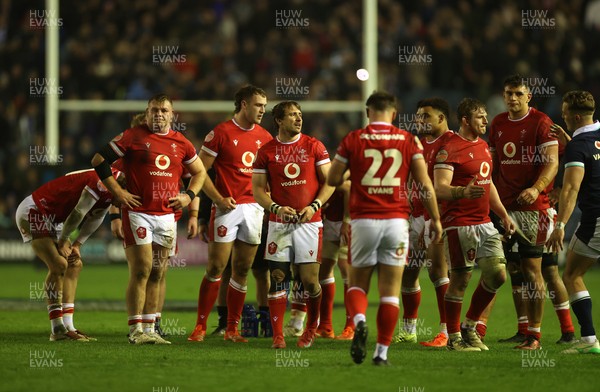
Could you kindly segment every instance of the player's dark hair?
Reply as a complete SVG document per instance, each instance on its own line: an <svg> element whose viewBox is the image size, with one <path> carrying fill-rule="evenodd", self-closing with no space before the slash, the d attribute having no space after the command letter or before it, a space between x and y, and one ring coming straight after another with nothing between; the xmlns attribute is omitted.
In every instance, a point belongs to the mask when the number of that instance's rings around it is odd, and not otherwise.
<svg viewBox="0 0 600 392"><path fill-rule="evenodd" d="M293 106L297 107L301 112L301 106L295 101L290 101L292 100L288 101L283 101L274 106L271 112L274 121L276 126L278 127L279 125L276 120L280 120L284 118L286 109Z"/></svg>
<svg viewBox="0 0 600 392"><path fill-rule="evenodd" d="M464 98L459 104L457 108L457 117L459 124L462 122L462 118L465 117L469 120L473 113L478 111L480 109L486 109L485 104L480 101L476 99L470 98Z"/></svg>
<svg viewBox="0 0 600 392"><path fill-rule="evenodd" d="M390 109L397 109L397 100L395 96L391 94L384 91L374 91L368 98L366 102L366 106L376 111L384 111Z"/></svg>
<svg viewBox="0 0 600 392"><path fill-rule="evenodd" d="M449 119L449 113L450 111L448 102L442 98L438 97L431 97L433 98L428 98L420 100L417 104L417 109L424 107L431 107L441 112L445 117L447 122Z"/></svg>
<svg viewBox="0 0 600 392"><path fill-rule="evenodd" d="M234 113L238 113L241 109L242 101L249 101L254 95L258 95L262 96L266 98L266 92L262 89L252 85L246 85L238 90L235 94L234 101L235 108Z"/></svg>
<svg viewBox="0 0 600 392"><path fill-rule="evenodd" d="M148 104L150 104L152 102L156 102L160 103L166 101L170 103L172 106L172 101L170 97L167 95L163 93L160 93L153 96L148 100Z"/></svg>
<svg viewBox="0 0 600 392"><path fill-rule="evenodd" d="M595 110L595 101L593 96L590 92L577 90L578 91L570 91L564 94L562 101L567 104L567 108L572 112L582 115L592 115Z"/></svg>
<svg viewBox="0 0 600 392"><path fill-rule="evenodd" d="M504 79L503 84L503 89L507 87L513 88L517 88L521 86L525 86L529 91L529 84L528 79L519 74L515 74L509 76Z"/></svg>

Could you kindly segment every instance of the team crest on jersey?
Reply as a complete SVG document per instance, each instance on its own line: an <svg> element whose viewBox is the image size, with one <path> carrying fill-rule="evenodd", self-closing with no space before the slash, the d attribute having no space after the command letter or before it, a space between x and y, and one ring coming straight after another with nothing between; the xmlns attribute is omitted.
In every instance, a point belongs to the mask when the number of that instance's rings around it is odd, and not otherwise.
<svg viewBox="0 0 600 392"><path fill-rule="evenodd" d="M212 129L206 136L204 140L204 142L209 142L214 139L214 132Z"/></svg>
<svg viewBox="0 0 600 392"><path fill-rule="evenodd" d="M115 136L112 140L112 142L117 142L121 140L123 136L123 133L118 134L120 135Z"/></svg>
<svg viewBox="0 0 600 392"><path fill-rule="evenodd" d="M474 248L472 248L467 251L467 257L469 261L474 261L476 256L476 252Z"/></svg>
<svg viewBox="0 0 600 392"><path fill-rule="evenodd" d="M148 149L150 148L151 143L147 142L145 144Z"/></svg>
<svg viewBox="0 0 600 392"><path fill-rule="evenodd" d="M309 250L309 253L311 257L313 256L314 252L313 250Z"/></svg>
<svg viewBox="0 0 600 392"><path fill-rule="evenodd" d="M598 149L600 149L600 141L595 141L595 147Z"/></svg>
<svg viewBox="0 0 600 392"><path fill-rule="evenodd" d="M277 248L278 248L276 243L274 242L270 242L268 246L268 250L269 254L273 255L274 254L277 252Z"/></svg>
<svg viewBox="0 0 600 392"><path fill-rule="evenodd" d="M236 147L238 144L238 140L236 139L234 139L233 142Z"/></svg>
<svg viewBox="0 0 600 392"><path fill-rule="evenodd" d="M470 153L468 154L472 160L474 157L474 156L472 152L468 152Z"/></svg>
<svg viewBox="0 0 600 392"><path fill-rule="evenodd" d="M222 225L217 228L217 233L219 237L222 237L226 236L227 232L227 227L226 227L223 225Z"/></svg>
<svg viewBox="0 0 600 392"><path fill-rule="evenodd" d="M136 234L140 240L146 238L146 232L147 234L146 228L142 227L138 227L136 230Z"/></svg>
<svg viewBox="0 0 600 392"><path fill-rule="evenodd" d="M262 144L263 143L259 140L256 140L257 149L260 149Z"/></svg>
<svg viewBox="0 0 600 392"><path fill-rule="evenodd" d="M400 243L396 251L396 255L399 257L402 257L404 255L406 246L404 243Z"/></svg>
<svg viewBox="0 0 600 392"><path fill-rule="evenodd" d="M436 156L436 161L437 163L441 163L446 161L448 157L448 153L447 151L442 149L443 150L439 150Z"/></svg>

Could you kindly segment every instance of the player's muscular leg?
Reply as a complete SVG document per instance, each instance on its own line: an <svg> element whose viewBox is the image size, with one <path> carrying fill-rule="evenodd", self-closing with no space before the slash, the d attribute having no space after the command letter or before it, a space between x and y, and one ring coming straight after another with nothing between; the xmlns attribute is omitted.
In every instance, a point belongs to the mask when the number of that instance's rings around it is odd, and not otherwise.
<svg viewBox="0 0 600 392"><path fill-rule="evenodd" d="M450 282L445 296L463 297L471 277L472 273L471 269L465 269L460 269L452 270L450 276Z"/></svg>
<svg viewBox="0 0 600 392"><path fill-rule="evenodd" d="M400 289L404 267L394 266L383 264L378 264L378 288L380 297L399 297L400 293Z"/></svg>
<svg viewBox="0 0 600 392"><path fill-rule="evenodd" d="M281 291L285 291L289 290L289 282L291 278L291 270L290 263L279 262L269 261L269 266L271 281L269 292L274 293Z"/></svg>
<svg viewBox="0 0 600 392"><path fill-rule="evenodd" d="M478 264L481 270L481 278L487 287L493 290L498 290L506 281L506 275L505 262L504 258L494 257L486 257L478 259Z"/></svg>
<svg viewBox="0 0 600 392"><path fill-rule="evenodd" d="M424 261L424 255L425 251L420 249L413 249L409 254L409 259L408 263L406 267L404 267L404 272L402 276L401 287L404 289L413 289L419 286L419 274Z"/></svg>
<svg viewBox="0 0 600 392"><path fill-rule="evenodd" d="M257 294L256 292L257 302L258 307L264 307L268 306L267 297L270 285L269 272L268 268L253 268L252 273L256 281L256 286Z"/></svg>
<svg viewBox="0 0 600 392"><path fill-rule="evenodd" d="M319 263L304 263L297 266L303 285L309 296L317 296L321 289L318 278L319 274Z"/></svg>
<svg viewBox="0 0 600 392"><path fill-rule="evenodd" d="M232 261L232 273L231 278L239 284L245 286L247 283L248 274L254 260L258 246L259 245L253 245L236 239L233 246Z"/></svg>
<svg viewBox="0 0 600 392"><path fill-rule="evenodd" d="M569 295L582 291L587 291L583 278L584 275L591 266L595 264L595 260L587 257L576 255L572 252L568 252L567 257L567 261L565 269L563 273L563 281Z"/></svg>
<svg viewBox="0 0 600 392"><path fill-rule="evenodd" d="M208 245L208 265L206 271L207 276L210 278L215 279L221 276L227 264L232 251L233 246L233 242L210 242Z"/></svg>
<svg viewBox="0 0 600 392"><path fill-rule="evenodd" d="M48 304L62 303L64 277L68 267L68 263L66 259L59 254L55 244L52 239L48 237L36 239L32 240L32 247L36 255L47 265L49 270L45 282L45 288L48 300Z"/></svg>
<svg viewBox="0 0 600 392"><path fill-rule="evenodd" d="M166 272L168 268L169 263L168 259L166 265L164 272L161 277L161 279L159 283L159 293L158 306L156 312L162 312L162 311L164 304L166 292Z"/></svg>
<svg viewBox="0 0 600 392"><path fill-rule="evenodd" d="M229 283L232 273L231 263L228 263L222 273L221 278L221 284L219 285L219 289L217 303L220 306L227 306L226 300Z"/></svg>
<svg viewBox="0 0 600 392"><path fill-rule="evenodd" d="M427 250L427 257L428 257L426 265L428 265L428 269L430 280L434 283L438 281L439 279L448 277L448 266L446 260L443 246L443 242L441 242L436 244L432 243Z"/></svg>
<svg viewBox="0 0 600 392"><path fill-rule="evenodd" d="M322 258L320 267L318 277L319 280L323 280L329 278L334 277L334 268L336 264L336 261L332 259L326 258Z"/></svg>
<svg viewBox="0 0 600 392"><path fill-rule="evenodd" d="M151 270L146 287L146 297L143 310L143 314L151 314L158 311L160 299L160 282L164 278L168 264L168 259L170 251L169 249L153 243L152 246L152 253L153 257Z"/></svg>
<svg viewBox="0 0 600 392"><path fill-rule="evenodd" d="M337 264L340 271L340 274L343 280L347 280L348 279L349 271L349 266L347 258L347 247L342 247L344 248L340 248L340 254L338 257L338 262ZM342 253L342 249L344 250Z"/></svg>
<svg viewBox="0 0 600 392"><path fill-rule="evenodd" d="M126 295L127 308L129 316L141 314L146 298L146 285L152 269L152 244L144 244L142 245L131 245L125 249L126 256L129 268L129 280Z"/></svg>
<svg viewBox="0 0 600 392"><path fill-rule="evenodd" d="M542 267L542 274L548 288L548 292L550 293L550 298L554 305L561 304L569 300L568 294L562 279L560 278L558 270L558 266L554 265Z"/></svg>
<svg viewBox="0 0 600 392"><path fill-rule="evenodd" d="M64 279L63 284L63 303L74 303L75 299L77 285L79 276L83 266L82 260L77 256L72 254L67 260L68 266Z"/></svg>
<svg viewBox="0 0 600 392"><path fill-rule="evenodd" d="M536 258L523 258L521 261L521 266L526 284L526 289L528 293L527 297L529 300L527 304L529 324L529 327L540 328L543 315L543 304L545 296L545 285L541 270L541 257Z"/></svg>
<svg viewBox="0 0 600 392"><path fill-rule="evenodd" d="M349 287L358 287L362 289L366 293L368 293L372 274L374 267L363 267L359 268L349 265Z"/></svg>
<svg viewBox="0 0 600 392"><path fill-rule="evenodd" d="M506 270L510 276L512 291L512 295L513 301L517 315L517 318L520 319L527 316L527 305L523 298L523 290L525 286L524 281L524 277L520 265L521 261L518 253L509 251L505 248L505 254L507 259Z"/></svg>

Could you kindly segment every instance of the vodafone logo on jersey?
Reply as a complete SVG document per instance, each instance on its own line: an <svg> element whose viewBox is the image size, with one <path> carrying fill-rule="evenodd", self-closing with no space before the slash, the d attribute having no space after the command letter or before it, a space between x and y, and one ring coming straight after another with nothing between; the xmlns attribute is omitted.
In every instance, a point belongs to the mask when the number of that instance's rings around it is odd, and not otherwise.
<svg viewBox="0 0 600 392"><path fill-rule="evenodd" d="M487 178L490 173L491 168L488 162L482 162L480 168L480 172L479 172L482 178Z"/></svg>
<svg viewBox="0 0 600 392"><path fill-rule="evenodd" d="M146 236L146 228L142 227L138 227L136 230L136 234L139 239L144 239Z"/></svg>
<svg viewBox="0 0 600 392"><path fill-rule="evenodd" d="M600 141L595 141L595 147L598 149L600 149Z"/></svg>
<svg viewBox="0 0 600 392"><path fill-rule="evenodd" d="M239 171L243 173L252 173L253 171L252 166L255 160L255 155L254 153L250 151L246 151L242 156L242 163L245 167L244 168L240 168Z"/></svg>
<svg viewBox="0 0 600 392"><path fill-rule="evenodd" d="M174 174L164 171L164 170L170 167L170 159L167 155L161 154L156 157L155 161L155 165L157 168L161 170L162 171L150 171L149 174L153 176L170 177L174 176L172 175Z"/></svg>
<svg viewBox="0 0 600 392"><path fill-rule="evenodd" d="M513 142L509 142L505 144L503 148L503 153L509 158L513 158L516 153L517 150L515 145Z"/></svg>
<svg viewBox="0 0 600 392"><path fill-rule="evenodd" d="M297 178L300 174L300 166L295 163L289 163L285 166L284 170L284 174L285 174L287 178L293 179Z"/></svg>
<svg viewBox="0 0 600 392"><path fill-rule="evenodd" d="M163 170L167 169L170 165L170 158L167 156L163 154L161 154L157 156L155 160L155 164L159 169Z"/></svg>
<svg viewBox="0 0 600 392"><path fill-rule="evenodd" d="M293 181L282 182L281 185L282 186L306 185L306 180L295 180L301 174L301 170L298 164L294 163L288 163L284 168L284 173L286 177Z"/></svg>

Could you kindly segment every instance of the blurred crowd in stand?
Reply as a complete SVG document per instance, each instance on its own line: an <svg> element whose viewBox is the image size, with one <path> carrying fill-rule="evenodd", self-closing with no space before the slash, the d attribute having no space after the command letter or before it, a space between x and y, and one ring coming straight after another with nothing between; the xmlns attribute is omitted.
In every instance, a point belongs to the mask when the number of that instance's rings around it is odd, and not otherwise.
<svg viewBox="0 0 600 392"><path fill-rule="evenodd" d="M233 100L233 92L247 82L266 89L270 100L361 100L361 83L355 73L362 66L362 0L107 0L61 1L59 16L43 11L44 2L6 0L0 6L0 126L4 131L0 152L0 234L5 238L19 236L14 223L14 211L19 202L44 182L69 171L89 167L92 154L120 130L126 129L134 112L60 112L60 164L53 166L44 164L44 94L53 86L62 99L145 100L157 91L172 95L176 111L178 100ZM535 93L532 104L560 123L560 102L563 92L573 89L587 89L595 96L600 96L600 0L530 0L526 1L458 0L428 0L418 1L378 0L379 86L397 95L401 100L400 114L413 115L418 99L438 95L448 100L453 108L465 96L477 97L488 104L489 120L504 109L500 86L505 75L518 72L544 88ZM306 132L319 138L332 150L349 130L362 126L362 113L345 114L324 112L304 114ZM198 147L213 125L229 117L230 113L184 113L176 117L176 129L182 131ZM45 27L46 23L59 23L60 76L58 81L45 80ZM420 54L415 61L401 61L399 55ZM273 121L268 115L261 124L273 132ZM451 128L456 128L456 120L451 117Z"/></svg>

